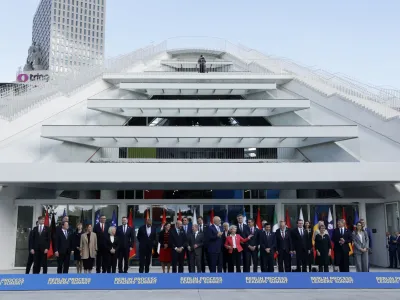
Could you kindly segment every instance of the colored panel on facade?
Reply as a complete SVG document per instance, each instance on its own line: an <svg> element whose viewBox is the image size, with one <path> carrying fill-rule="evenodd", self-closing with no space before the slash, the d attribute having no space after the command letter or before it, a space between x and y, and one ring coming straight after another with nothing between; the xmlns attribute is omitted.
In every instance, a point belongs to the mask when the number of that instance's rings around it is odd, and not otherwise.
<svg viewBox="0 0 400 300"><path fill-rule="evenodd" d="M157 149L155 148L128 148L127 154L127 158L156 158L157 156Z"/></svg>
<svg viewBox="0 0 400 300"><path fill-rule="evenodd" d="M212 194L213 199L243 199L243 190L213 190Z"/></svg>
<svg viewBox="0 0 400 300"><path fill-rule="evenodd" d="M163 199L164 193L164 191L162 190L147 190L145 191L144 192L144 199Z"/></svg>
<svg viewBox="0 0 400 300"><path fill-rule="evenodd" d="M269 199L279 199L280 191L281 190L266 190L266 198Z"/></svg>

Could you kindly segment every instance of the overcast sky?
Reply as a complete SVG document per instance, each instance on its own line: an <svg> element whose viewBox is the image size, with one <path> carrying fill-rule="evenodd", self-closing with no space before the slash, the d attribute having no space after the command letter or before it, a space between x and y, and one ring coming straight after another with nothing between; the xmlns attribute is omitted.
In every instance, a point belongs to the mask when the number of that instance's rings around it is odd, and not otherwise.
<svg viewBox="0 0 400 300"><path fill-rule="evenodd" d="M170 37L181 36L205 36L225 38L235 43L240 43L268 54L287 57L310 66L317 66L335 72L341 72L368 82L380 85L400 87L400 16L400 0L335 0L274 0L201 0L107 0L106 41L106 57L119 55L147 45L151 42L159 42ZM18 67L24 65L31 40L32 20L39 0L1 0L0 23L2 30L0 46L0 82L15 80L15 73Z"/></svg>

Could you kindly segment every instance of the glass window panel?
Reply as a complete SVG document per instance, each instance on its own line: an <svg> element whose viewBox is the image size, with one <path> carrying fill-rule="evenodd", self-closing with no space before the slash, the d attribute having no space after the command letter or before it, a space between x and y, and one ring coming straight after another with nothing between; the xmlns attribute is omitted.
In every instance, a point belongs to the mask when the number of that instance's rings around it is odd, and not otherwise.
<svg viewBox="0 0 400 300"><path fill-rule="evenodd" d="M46 214L46 210L48 211L50 220L49 221L49 227L51 224L52 214L54 213L55 220L56 226L60 224L61 223L64 212L67 214L67 205L43 205L42 208L42 216L45 216Z"/></svg>
<svg viewBox="0 0 400 300"><path fill-rule="evenodd" d="M250 205L228 205L228 220L229 224L237 224L237 215L240 214L246 214L246 219L250 218ZM227 220L223 219L223 223L224 222Z"/></svg>
<svg viewBox="0 0 400 300"><path fill-rule="evenodd" d="M135 235L137 236L138 229L145 224L145 221L146 215L150 215L150 209L151 209L150 205L128 205L127 209L128 213L128 221L131 213L132 213L133 227L135 231ZM136 254L129 262L130 266L138 266L139 264L139 243L135 239L135 244Z"/></svg>
<svg viewBox="0 0 400 300"><path fill-rule="evenodd" d="M252 205L253 214L252 217L255 221L256 222L257 222L258 208L260 208L260 213L261 221L265 220L273 226L275 207L275 205ZM277 220L278 222L280 221L278 220Z"/></svg>
<svg viewBox="0 0 400 300"><path fill-rule="evenodd" d="M327 205L324 204L320 205L310 205L310 218L311 226L312 226L316 225L316 221L324 221L326 227L328 224L328 220L329 208L331 211L332 217L333 219L333 205ZM334 227L336 227L334 223Z"/></svg>
<svg viewBox="0 0 400 300"><path fill-rule="evenodd" d="M25 267L26 265L29 254L29 234L32 229L33 223L33 206L18 206L17 221L16 243L15 258L15 267Z"/></svg>
<svg viewBox="0 0 400 300"><path fill-rule="evenodd" d="M284 205L284 212L285 212L284 216L284 220L287 221L286 218L287 213L289 216L291 229L295 227L300 216L300 209L302 210L303 216L305 220L309 220L308 214L307 205L301 205L291 204L287 204L289 205Z"/></svg>
<svg viewBox="0 0 400 300"><path fill-rule="evenodd" d="M96 220L97 216L105 215L106 217L106 224L107 226L111 226L112 219L114 210L115 212L116 223L118 226L118 205L98 205L96 206L95 207L95 218L94 223L96 223Z"/></svg>
<svg viewBox="0 0 400 300"><path fill-rule="evenodd" d="M398 212L398 208L397 203L389 203L385 205L387 220L387 231L393 234L394 233L399 231L399 220L397 216Z"/></svg>
<svg viewBox="0 0 400 300"><path fill-rule="evenodd" d="M358 205L336 205L336 223L339 219L343 219L342 218L346 220L347 228L353 231L353 227L355 219L355 212L359 213Z"/></svg>
<svg viewBox="0 0 400 300"><path fill-rule="evenodd" d="M85 226L90 224L93 225L93 206L91 205L69 205L68 208L68 212L70 227L75 230L76 229L76 225L80 222L82 223L84 228L85 228Z"/></svg>
<svg viewBox="0 0 400 300"><path fill-rule="evenodd" d="M219 216L221 219L221 223L225 222L226 210L226 205L203 205L203 214L204 224L210 224L210 218L211 212L213 209L214 213L214 216Z"/></svg>

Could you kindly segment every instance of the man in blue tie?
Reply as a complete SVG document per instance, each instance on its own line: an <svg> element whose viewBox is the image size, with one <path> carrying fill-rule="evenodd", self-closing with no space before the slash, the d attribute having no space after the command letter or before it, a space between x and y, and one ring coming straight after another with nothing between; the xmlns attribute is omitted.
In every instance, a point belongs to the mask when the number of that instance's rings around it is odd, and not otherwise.
<svg viewBox="0 0 400 300"><path fill-rule="evenodd" d="M182 228L182 221L177 221L174 229L172 229L169 238L169 246L172 250L172 273L183 273L184 269L184 262L185 248L187 248L187 240L186 235Z"/></svg>
<svg viewBox="0 0 400 300"><path fill-rule="evenodd" d="M335 257L335 265L339 267L340 272L349 272L349 255L350 249L349 245L352 241L352 237L349 231L345 226L345 221L341 218L337 223L339 227L335 229L332 238L333 243L334 241Z"/></svg>
<svg viewBox="0 0 400 300"><path fill-rule="evenodd" d="M192 233L192 228L189 224L189 221L187 217L184 217L182 220L182 228L185 234L186 238L187 241L188 239L188 238ZM192 253L193 255L195 254L190 252L187 247L185 247L184 252L184 257L186 257L188 267L188 271L191 273L195 271L193 269L192 271L192 266L190 263Z"/></svg>
<svg viewBox="0 0 400 300"><path fill-rule="evenodd" d="M210 260L209 263L210 273L216 273L218 270L218 273L222 273L222 263L223 259L222 250L222 240L223 230L220 225L222 220L216 216L213 220L213 225L209 226L207 231L208 245L208 251Z"/></svg>

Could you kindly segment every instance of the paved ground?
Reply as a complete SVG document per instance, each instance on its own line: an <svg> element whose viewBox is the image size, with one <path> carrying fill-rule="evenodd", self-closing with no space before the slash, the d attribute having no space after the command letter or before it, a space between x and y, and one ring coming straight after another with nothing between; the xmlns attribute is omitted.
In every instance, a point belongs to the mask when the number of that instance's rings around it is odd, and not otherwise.
<svg viewBox="0 0 400 300"><path fill-rule="evenodd" d="M197 290L173 291L169 290L159 291L71 291L51 292L47 291L39 292L0 292L0 300L14 300L18 298L26 300L40 300L52 298L59 300L87 300L91 299L102 300L118 300L135 299L158 300L162 299L181 300L214 300L218 298L222 298L232 300L255 299L265 299L266 297L270 299L289 300L299 299L306 300L335 300L340 299L342 300L353 299L373 300L386 298L395 300L400 298L398 291L384 290L320 290L315 289L311 290L216 290Z"/></svg>

